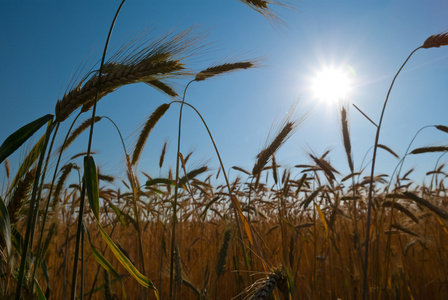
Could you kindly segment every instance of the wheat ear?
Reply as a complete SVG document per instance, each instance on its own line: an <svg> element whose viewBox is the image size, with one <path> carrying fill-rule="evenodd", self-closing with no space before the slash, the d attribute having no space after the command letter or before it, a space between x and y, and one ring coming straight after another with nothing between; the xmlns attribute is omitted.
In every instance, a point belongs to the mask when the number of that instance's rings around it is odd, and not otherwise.
<svg viewBox="0 0 448 300"><path fill-rule="evenodd" d="M170 107L170 104L163 103L165 104L160 105L150 116L144 126L140 134L132 155L132 165L136 164L141 154L148 137L150 133L160 119Z"/></svg>
<svg viewBox="0 0 448 300"><path fill-rule="evenodd" d="M167 147L167 143L169 142L165 141L161 154L159 160L159 168L162 168L166 152Z"/></svg>
<svg viewBox="0 0 448 300"><path fill-rule="evenodd" d="M411 151L410 154L420 154L424 153L441 152L446 152L448 151L448 147L444 146L435 146L431 147L425 147L417 148Z"/></svg>
<svg viewBox="0 0 448 300"><path fill-rule="evenodd" d="M264 166L266 165L270 158L280 147L287 139L290 135L294 128L295 122L286 122L282 129L274 139L270 145L259 153L257 157L258 158L253 168L252 173L254 175L260 174Z"/></svg>
<svg viewBox="0 0 448 300"><path fill-rule="evenodd" d="M8 203L7 208L10 218L10 222L11 226L15 226L15 225L19 219L19 215L23 208L23 205L28 198L31 191L31 188L35 178L36 168L26 173L24 179L19 181Z"/></svg>
<svg viewBox="0 0 448 300"><path fill-rule="evenodd" d="M422 48L431 48L444 46L448 45L448 31L435 35L432 35L428 38L427 39L421 47Z"/></svg>
<svg viewBox="0 0 448 300"><path fill-rule="evenodd" d="M348 121L346 108L343 105L341 108L341 122L343 138L344 147L346 154L349 166L351 173L353 173L354 168L353 163L351 147L350 134L348 126Z"/></svg>
<svg viewBox="0 0 448 300"><path fill-rule="evenodd" d="M227 63L215 66L213 66L199 72L195 77L195 81L201 81L221 74L230 72L243 69L248 69L254 67L254 62L247 61L245 62Z"/></svg>
<svg viewBox="0 0 448 300"><path fill-rule="evenodd" d="M226 260L228 252L231 235L231 230L229 229L225 231L223 242L219 253L218 260L216 267L216 271L218 279L223 273L224 273L226 264Z"/></svg>
<svg viewBox="0 0 448 300"><path fill-rule="evenodd" d="M280 267L273 270L267 277L257 284L259 287L255 291L253 295L249 300L262 300L269 299L273 292L277 286L285 295L289 293L288 283L288 279L286 273L283 268Z"/></svg>
<svg viewBox="0 0 448 300"><path fill-rule="evenodd" d="M61 150L62 151L63 151L68 148L75 139L92 124L92 119L90 118L88 119L87 119L79 126L73 131L63 146ZM94 120L95 123L101 120L102 118L103 117L96 116Z"/></svg>
<svg viewBox="0 0 448 300"><path fill-rule="evenodd" d="M420 197L410 192L404 192L403 194L406 198L410 199L419 204L426 207L427 208L435 213L439 216L446 220L448 220L448 212L434 205L427 200Z"/></svg>

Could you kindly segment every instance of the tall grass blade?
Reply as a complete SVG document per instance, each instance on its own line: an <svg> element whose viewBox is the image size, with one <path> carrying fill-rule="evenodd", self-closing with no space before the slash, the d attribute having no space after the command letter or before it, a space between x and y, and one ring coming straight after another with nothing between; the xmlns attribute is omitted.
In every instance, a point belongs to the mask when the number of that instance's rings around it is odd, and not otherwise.
<svg viewBox="0 0 448 300"><path fill-rule="evenodd" d="M84 223L84 231L86 232L91 249L94 257L97 262L110 274L114 277L119 280L122 285L122 291L124 299L128 298L126 296L125 288L120 276L118 273L102 254L94 247L91 241L90 233L89 232L87 226L86 227Z"/></svg>
<svg viewBox="0 0 448 300"><path fill-rule="evenodd" d="M41 152L44 144L45 142L45 134L44 134L33 147L27 155L20 166L15 177L10 185L8 190L7 195L16 187L19 182L28 171L34 163L35 163Z"/></svg>
<svg viewBox="0 0 448 300"><path fill-rule="evenodd" d="M157 290L150 279L140 273L126 256L112 240L109 236L105 231L97 219L95 221L105 242L106 242L112 252L124 268L128 271L130 275L136 279L139 284L146 288L153 289L155 297L159 300L159 295Z"/></svg>
<svg viewBox="0 0 448 300"><path fill-rule="evenodd" d="M10 155L14 152L38 130L46 123L53 119L53 115L48 114L24 126L9 136L3 143L0 147L0 164Z"/></svg>

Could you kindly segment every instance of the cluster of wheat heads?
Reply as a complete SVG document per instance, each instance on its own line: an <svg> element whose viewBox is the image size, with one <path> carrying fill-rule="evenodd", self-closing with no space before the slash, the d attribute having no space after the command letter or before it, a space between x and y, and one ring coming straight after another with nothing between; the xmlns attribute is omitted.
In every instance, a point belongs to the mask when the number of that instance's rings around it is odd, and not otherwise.
<svg viewBox="0 0 448 300"><path fill-rule="evenodd" d="M26 125L8 137L0 147L0 162L4 165L9 185L0 199L1 296L5 298L79 298L236 299L316 299L345 298L444 299L448 293L447 255L448 217L444 164L427 172L434 177L429 186L408 181L409 171L403 175L373 174L377 148L396 154L388 147L378 143L382 117L378 124L371 175L365 177L363 166L356 170L352 155L347 108L341 108L341 129L350 173L344 177L331 164L329 150L320 156L310 153L308 162L302 162L293 168L282 167L274 155L300 122L289 119L283 123L275 137L258 155L251 172L237 166L233 167L241 175L230 181L211 134L201 114L186 99L186 90L191 83L229 72L254 67L255 61L230 62L195 72L188 69L185 60L201 47L201 36L190 29L176 35L167 35L155 40L136 43L121 49L107 61L102 61L98 71L91 71L63 95L57 103L54 115L47 115ZM113 121L106 116L95 116L95 106L98 101L122 86L142 81L176 99L161 105L149 116L130 155L124 142L127 178L118 185L113 184L117 179L102 172L96 165L89 147L86 153L73 156L68 162L61 162L61 155L81 133L101 121ZM163 167L167 144L163 145L159 166L167 177L154 177L144 171L138 174L137 166L150 132L174 103L181 106L175 167ZM181 148L182 110L184 105L195 111L209 133L220 162L220 170L212 175L208 166L193 167L191 154L184 155ZM8 157L46 124L46 131L23 160L15 176L10 177ZM55 139L60 123L65 121L81 107L63 143L56 151L57 164L51 162ZM274 18L270 4L283 4L279 1L242 1L266 16ZM187 84L181 100L166 78L194 78ZM447 33L431 36L419 49L448 45ZM414 148L408 155L420 155L430 152L446 153L447 147ZM71 130L80 115L91 110L92 116ZM435 129L448 132L446 125L436 125ZM226 182L221 185L217 179L222 173ZM48 181L46 175L51 169L55 173Z"/></svg>

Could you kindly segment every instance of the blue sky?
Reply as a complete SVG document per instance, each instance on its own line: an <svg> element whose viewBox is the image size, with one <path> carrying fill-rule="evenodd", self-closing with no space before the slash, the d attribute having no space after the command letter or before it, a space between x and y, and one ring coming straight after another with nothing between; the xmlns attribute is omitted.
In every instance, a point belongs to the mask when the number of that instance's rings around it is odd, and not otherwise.
<svg viewBox="0 0 448 300"><path fill-rule="evenodd" d="M257 154L265 145L268 134L282 119L291 106L298 102L297 116L307 115L306 120L280 150L277 156L278 163L285 166L310 163L306 153L312 151L319 156L329 149L333 149L329 157L335 168L345 175L349 172L344 152L336 105L329 105L315 98L310 91L310 78L325 66L335 66L352 70L353 87L347 98L377 122L391 80L409 53L432 35L448 30L448 2L402 0L390 1L338 1L304 0L295 2L296 10L277 9L287 26L274 26L259 14L237 1L197 0L135 1L127 0L120 14L110 44L117 44L149 27L155 28L152 34L157 37L171 30L179 32L195 24L207 33L209 46L200 57L194 58L190 67L200 70L212 65L228 61L259 58L259 68L229 74L190 85L186 100L197 107L208 123L220 150L226 167L239 166L251 171ZM25 124L48 113L53 113L57 99L61 98L77 68L84 62L101 53L109 27L119 1L2 1L0 13L0 99L1 103L0 126L0 141ZM418 50L397 79L386 113L380 142L402 155L416 132L425 125L448 125L448 47ZM156 107L171 99L143 84L135 84L120 89L99 102L97 114L109 116L117 123L129 146L135 141L140 126ZM158 177L158 161L164 140L169 140L168 160L174 161L178 108L173 106L150 135L138 168ZM110 123L102 121L95 126L93 149L97 152L96 161L105 173L125 178L123 154L118 136ZM218 163L207 135L197 117L187 109L184 116L182 152L195 151L193 166L205 162L217 169ZM362 159L374 141L375 127L350 106L351 132L355 168L359 169ZM432 169L439 155L424 155L407 159L405 170L417 166L416 181L421 181L425 172ZM447 134L433 129L425 129L415 142L415 147L447 144ZM380 152L377 173L391 174L398 161L385 152ZM87 138L85 133L73 145L65 160L72 154L85 151ZM10 158L13 168L24 154L22 150ZM60 132L65 134L73 117L67 120ZM176 81L180 91L189 79ZM162 175L168 172L165 164ZM89 112L81 120L91 117ZM5 175L2 167L0 178Z"/></svg>

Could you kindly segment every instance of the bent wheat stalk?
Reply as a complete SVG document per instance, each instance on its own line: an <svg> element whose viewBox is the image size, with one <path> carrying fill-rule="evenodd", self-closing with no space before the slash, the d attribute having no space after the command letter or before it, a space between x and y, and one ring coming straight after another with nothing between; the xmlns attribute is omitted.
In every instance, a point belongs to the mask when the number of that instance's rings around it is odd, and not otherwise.
<svg viewBox="0 0 448 300"><path fill-rule="evenodd" d="M448 31L439 34L430 36L422 45L411 52L398 71L394 77L390 86L385 100L383 106L379 122L378 123L374 146L372 163L371 170L371 178L375 177L374 176L374 172L376 160L376 155L378 147L381 127L385 111L390 94L390 93L397 78L401 71L414 53L420 49L427 49L431 48L444 46L448 45ZM367 278L368 267L370 235L372 202L373 194L373 181L370 182L368 197L368 204L366 226L366 241L363 276L363 299L366 300L368 287Z"/></svg>

